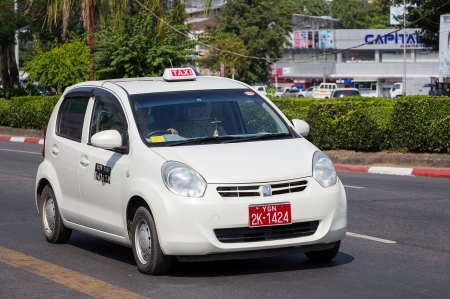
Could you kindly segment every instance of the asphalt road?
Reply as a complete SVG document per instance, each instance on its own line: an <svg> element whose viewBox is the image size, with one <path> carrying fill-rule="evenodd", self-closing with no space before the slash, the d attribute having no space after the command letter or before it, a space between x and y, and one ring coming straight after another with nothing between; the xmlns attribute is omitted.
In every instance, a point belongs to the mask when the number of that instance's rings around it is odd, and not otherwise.
<svg viewBox="0 0 450 299"><path fill-rule="evenodd" d="M0 298L109 298L118 297L137 298L141 296L152 298L449 298L450 290L450 180L340 172L339 176L347 188L349 232L382 239L374 240L348 235L342 243L341 251L333 261L319 264L310 262L304 255L294 255L274 258L196 263L177 263L168 276L154 277L140 274L136 269L131 249L105 241L74 232L68 244L55 245L45 242L34 202L34 181L37 168L42 159L40 145L0 141ZM383 240L396 241L384 244Z"/></svg>

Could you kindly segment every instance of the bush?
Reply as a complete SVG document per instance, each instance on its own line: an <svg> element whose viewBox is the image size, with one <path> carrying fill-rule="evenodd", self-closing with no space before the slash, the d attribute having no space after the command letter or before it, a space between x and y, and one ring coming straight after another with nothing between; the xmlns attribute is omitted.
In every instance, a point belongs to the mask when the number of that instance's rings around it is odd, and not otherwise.
<svg viewBox="0 0 450 299"><path fill-rule="evenodd" d="M450 131L441 131L447 124L445 119L449 117L450 113L450 99L443 97L437 97L418 96L414 97L405 97L395 103L394 109L390 123L390 148L397 151L428 152L437 150L442 151L446 146L446 141L449 139ZM436 137L430 132L435 132L441 137Z"/></svg>
<svg viewBox="0 0 450 299"><path fill-rule="evenodd" d="M40 130L44 128L48 121L55 105L59 98L59 96L44 97L40 96L29 96L25 97L17 97L10 100L0 99L0 125L26 129L36 129Z"/></svg>
<svg viewBox="0 0 450 299"><path fill-rule="evenodd" d="M384 99L374 98L353 97L338 100L320 101L316 102L309 108L306 120L310 125L310 136L307 138L312 141L318 147L324 149L340 149L377 151L385 147L388 131L389 117L392 112L393 101Z"/></svg>
<svg viewBox="0 0 450 299"><path fill-rule="evenodd" d="M270 97L271 101L287 116L289 120L296 119L300 119L305 120L308 113L309 108L312 103L319 101L315 99L293 98L284 98Z"/></svg>
<svg viewBox="0 0 450 299"><path fill-rule="evenodd" d="M351 97L335 100L328 100L289 98L272 98L272 100L289 119L304 119L310 124L310 134L307 138L320 148L324 150L331 149L340 149L370 151L387 150L417 152L429 152L450 153L450 99L443 97L414 96L393 100L378 98ZM46 125L56 103L59 97L26 96L14 98L10 100L0 99L0 125L28 129L41 129ZM254 112L254 118L247 124L250 129L272 131L272 124L263 121L268 116Z"/></svg>

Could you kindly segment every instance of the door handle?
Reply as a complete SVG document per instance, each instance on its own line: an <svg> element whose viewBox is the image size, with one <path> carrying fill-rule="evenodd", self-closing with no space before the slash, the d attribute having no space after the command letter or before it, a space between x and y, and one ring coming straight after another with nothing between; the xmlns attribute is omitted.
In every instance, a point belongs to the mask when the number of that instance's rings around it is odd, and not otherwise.
<svg viewBox="0 0 450 299"><path fill-rule="evenodd" d="M81 154L80 160L80 164L85 167L87 167L89 164L89 160L87 155L83 154L82 156Z"/></svg>
<svg viewBox="0 0 450 299"><path fill-rule="evenodd" d="M59 151L58 146L55 144L53 144L51 150L53 155L56 156L58 155Z"/></svg>

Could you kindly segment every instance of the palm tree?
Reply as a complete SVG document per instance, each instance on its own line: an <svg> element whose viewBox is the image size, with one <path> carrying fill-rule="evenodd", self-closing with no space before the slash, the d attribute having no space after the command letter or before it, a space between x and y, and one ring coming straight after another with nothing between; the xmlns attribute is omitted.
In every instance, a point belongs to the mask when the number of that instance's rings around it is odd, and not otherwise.
<svg viewBox="0 0 450 299"><path fill-rule="evenodd" d="M81 17L84 27L88 33L88 43L90 50L90 80L94 80L93 54L95 42L94 35L94 30L96 19L96 11L98 14L97 19L101 18L98 12L102 11L105 17L113 16L117 20L119 20L122 14L126 12L131 12L131 0L83 0L79 1L69 0L49 0L47 7L47 22L51 30L51 26L56 26L59 21L62 21L62 39L64 40L66 36L69 19L74 4L80 6L78 7L81 11Z"/></svg>
<svg viewBox="0 0 450 299"><path fill-rule="evenodd" d="M19 27L19 19L13 8L14 2L10 0L0 0L0 76L0 84L5 88L9 88L19 84L19 72L14 53L14 45L16 44L15 35L16 31Z"/></svg>
<svg viewBox="0 0 450 299"><path fill-rule="evenodd" d="M62 38L65 39L69 18L73 5L79 5L81 10L81 17L84 27L88 33L88 42L90 49L90 80L94 80L93 58L95 39L94 40L95 24L100 24L100 11L104 20L111 17L120 25L123 14L133 15L133 2L141 9L147 8L157 16L158 20L157 26L158 34L163 35L165 30L164 21L167 4L172 1L166 0L76 0L48 0L48 18L47 20L49 27L56 26L59 21L62 21ZM206 12L212 6L213 0L203 0L204 5Z"/></svg>

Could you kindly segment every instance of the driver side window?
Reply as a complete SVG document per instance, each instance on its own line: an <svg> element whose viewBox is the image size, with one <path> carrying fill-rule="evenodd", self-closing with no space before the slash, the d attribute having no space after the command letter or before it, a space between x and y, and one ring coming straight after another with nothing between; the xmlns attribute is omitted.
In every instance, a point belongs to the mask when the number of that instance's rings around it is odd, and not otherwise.
<svg viewBox="0 0 450 299"><path fill-rule="evenodd" d="M117 109L121 109L121 107L117 107L110 102L101 97L95 100L90 129L90 137L99 132L112 129L117 131L123 136L124 125L122 120L117 111Z"/></svg>

